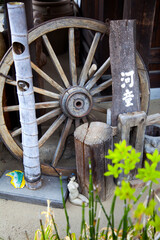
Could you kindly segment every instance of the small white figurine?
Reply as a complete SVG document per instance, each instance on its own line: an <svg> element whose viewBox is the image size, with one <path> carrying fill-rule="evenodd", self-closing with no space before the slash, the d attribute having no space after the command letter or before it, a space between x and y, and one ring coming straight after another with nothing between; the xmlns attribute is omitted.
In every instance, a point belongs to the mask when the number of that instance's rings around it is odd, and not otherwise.
<svg viewBox="0 0 160 240"><path fill-rule="evenodd" d="M75 176L74 176L72 177L71 177L69 182L67 186L69 191L69 198L70 202L76 205L80 205L81 206L84 201L85 205L86 206L87 206L89 202L87 198L83 195L79 193L78 189L79 185L76 181L75 183Z"/></svg>

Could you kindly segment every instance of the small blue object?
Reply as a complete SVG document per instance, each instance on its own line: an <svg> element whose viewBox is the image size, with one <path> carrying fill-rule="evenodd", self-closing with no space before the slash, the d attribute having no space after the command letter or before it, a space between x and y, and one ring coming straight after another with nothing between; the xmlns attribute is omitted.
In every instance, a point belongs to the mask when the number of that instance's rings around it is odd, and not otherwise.
<svg viewBox="0 0 160 240"><path fill-rule="evenodd" d="M23 172L18 170L14 170L14 171L7 173L6 176L10 176L11 178L11 184L16 188L23 188L25 185L24 174Z"/></svg>

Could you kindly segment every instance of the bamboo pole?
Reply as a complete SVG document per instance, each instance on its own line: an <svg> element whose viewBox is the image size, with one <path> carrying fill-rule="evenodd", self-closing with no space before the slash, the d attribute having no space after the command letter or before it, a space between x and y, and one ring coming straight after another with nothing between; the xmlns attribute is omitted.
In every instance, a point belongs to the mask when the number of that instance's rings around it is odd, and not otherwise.
<svg viewBox="0 0 160 240"><path fill-rule="evenodd" d="M35 101L33 89L33 79L31 66L30 59L28 40L27 26L25 12L24 3L18 2L11 2L7 4L10 25L12 41L12 46L13 58L16 72L17 90L18 97L19 101L19 105L20 119L22 130L22 138L23 156L24 174L26 182L26 186L30 189L36 189L41 187L41 173L39 157L38 136L38 131L36 118L35 107Z"/></svg>

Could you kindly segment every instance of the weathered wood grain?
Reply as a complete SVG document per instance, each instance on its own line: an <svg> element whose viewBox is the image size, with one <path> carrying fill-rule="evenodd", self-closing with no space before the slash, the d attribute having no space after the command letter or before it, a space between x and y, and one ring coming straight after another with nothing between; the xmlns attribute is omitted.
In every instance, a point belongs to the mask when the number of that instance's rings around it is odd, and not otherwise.
<svg viewBox="0 0 160 240"><path fill-rule="evenodd" d="M112 177L105 178L103 174L107 169L108 160L105 160L105 156L108 150L111 149L112 137L112 131L110 126L104 123L100 122L92 122L90 125L86 123L77 128L74 134L76 154L77 175L81 191L84 195L88 197L89 183L89 158L92 164L93 180L93 185L97 188L99 195L102 200L105 200L110 193L110 187L112 184Z"/></svg>
<svg viewBox="0 0 160 240"><path fill-rule="evenodd" d="M109 39L110 51L111 66L112 78L112 126L117 126L117 119L119 114L122 113L140 111L139 82L136 65L136 59L135 36L135 20L119 20L117 21L111 21L110 26L110 35Z"/></svg>
<svg viewBox="0 0 160 240"><path fill-rule="evenodd" d="M76 169L71 169L59 168L55 168L55 169L51 166L47 164L43 163L41 165L42 174L52 176L59 176L61 174L63 176L69 176L69 178L72 174L76 174Z"/></svg>
<svg viewBox="0 0 160 240"><path fill-rule="evenodd" d="M105 82L98 85L99 86L91 90L91 95L93 96L98 93L99 93L105 89L112 85L112 79L110 79Z"/></svg>
<svg viewBox="0 0 160 240"><path fill-rule="evenodd" d="M136 43L136 47L143 59L148 70L148 68L149 58L151 45L154 22L154 18L156 9L156 0L152 0L148 1L144 0L138 1L140 0L125 0L124 3L124 7L123 18L126 19L136 19L136 29L137 35L136 39L137 39Z"/></svg>
<svg viewBox="0 0 160 240"><path fill-rule="evenodd" d="M52 86L58 90L58 91L62 93L63 91L64 93L64 88L63 88L55 81L50 77L43 71L39 68L32 62L31 61L31 65L34 70L45 80Z"/></svg>
<svg viewBox="0 0 160 240"><path fill-rule="evenodd" d="M69 28L69 56L70 70L72 82L72 85L75 86L77 85L77 76L76 63L75 48L75 43L74 28Z"/></svg>
<svg viewBox="0 0 160 240"><path fill-rule="evenodd" d="M136 165L137 169L142 167L143 154L144 138L146 123L146 113L144 112L131 112L133 113L128 113L120 114L118 117L118 131L119 137L121 141L126 140L127 145L131 145L135 148L136 152L140 152L141 154L140 159L141 161Z"/></svg>
<svg viewBox="0 0 160 240"><path fill-rule="evenodd" d="M94 55L97 48L98 43L101 35L99 32L97 32L94 37L93 41L89 50L85 63L80 75L79 80L80 86L83 86L85 83L89 75L89 71L91 64L93 60Z"/></svg>
<svg viewBox="0 0 160 240"><path fill-rule="evenodd" d="M58 161L59 160L65 146L65 144L67 137L69 134L70 129L73 121L72 119L68 118L64 126L59 140L58 143L56 150L53 157L52 165L55 167L57 165Z"/></svg>
<svg viewBox="0 0 160 240"><path fill-rule="evenodd" d="M41 109L46 108L44 109L51 108L59 107L59 101L49 101L51 102L47 102L35 103L35 109ZM19 111L19 105L15 105L13 106L7 106L3 108L4 112L17 111Z"/></svg>
<svg viewBox="0 0 160 240"><path fill-rule="evenodd" d="M157 114L154 114L147 116L146 122L146 126L152 125L155 124L160 124L160 113L155 113Z"/></svg>
<svg viewBox="0 0 160 240"><path fill-rule="evenodd" d="M87 90L90 90L96 83L99 79L109 67L110 65L110 58L108 58L103 64L96 72L91 79L87 82L85 87L86 87Z"/></svg>
<svg viewBox="0 0 160 240"><path fill-rule="evenodd" d="M56 68L60 76L63 81L65 86L66 86L66 88L70 86L69 82L64 72L58 59L52 47L46 34L45 33L42 37L43 40L50 56L52 61Z"/></svg>
<svg viewBox="0 0 160 240"><path fill-rule="evenodd" d="M102 102L112 101L112 95L108 95L110 96L105 96L95 97L93 98L93 102L97 103Z"/></svg>
<svg viewBox="0 0 160 240"><path fill-rule="evenodd" d="M67 117L63 114L61 114L48 129L40 139L39 142L39 147L41 147L50 137L54 132L62 123L66 118Z"/></svg>

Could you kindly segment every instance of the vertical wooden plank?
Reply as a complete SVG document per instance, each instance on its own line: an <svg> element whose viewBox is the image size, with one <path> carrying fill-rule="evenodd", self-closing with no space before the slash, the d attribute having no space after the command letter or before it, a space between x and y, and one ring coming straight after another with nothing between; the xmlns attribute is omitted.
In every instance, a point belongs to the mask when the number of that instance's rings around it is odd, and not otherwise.
<svg viewBox="0 0 160 240"><path fill-rule="evenodd" d="M132 112L141 110L140 109L139 84L139 82L136 65L136 59L135 52L136 54L135 43L135 20L120 20L116 21L111 21L110 26L110 34L109 39L111 64L112 80L112 126L117 126L117 118L120 113Z"/></svg>
<svg viewBox="0 0 160 240"><path fill-rule="evenodd" d="M102 1L99 1L98 14L99 18L97 18L101 21L104 21L104 0L100 0Z"/></svg>
<svg viewBox="0 0 160 240"><path fill-rule="evenodd" d="M152 47L156 47L154 48L158 47L159 49L160 45L160 26L159 28L160 24L160 1L158 0L156 2L155 14L154 23L153 29L152 40ZM160 54L159 55L160 57Z"/></svg>
<svg viewBox="0 0 160 240"><path fill-rule="evenodd" d="M156 1L158 0L140 0L142 1L136 0L125 0L124 3L124 7L123 18L126 19L136 19L136 30L137 36L136 47L139 52L141 55L147 67L148 67L148 63L150 50L152 37L154 21L155 12L156 8Z"/></svg>

